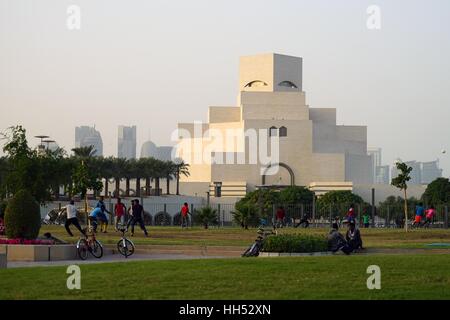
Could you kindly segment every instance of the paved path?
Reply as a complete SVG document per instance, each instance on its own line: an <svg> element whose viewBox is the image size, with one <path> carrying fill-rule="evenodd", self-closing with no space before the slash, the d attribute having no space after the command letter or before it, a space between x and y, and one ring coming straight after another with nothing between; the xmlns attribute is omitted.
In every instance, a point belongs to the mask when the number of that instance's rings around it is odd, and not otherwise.
<svg viewBox="0 0 450 320"><path fill-rule="evenodd" d="M226 258L221 256L199 256L176 254L135 254L130 257L126 258L121 255L115 255L106 255L99 259L91 257L84 261L79 259L77 260L48 261L27 262L21 261L9 261L7 267L10 268L31 267L46 266L59 266L88 264L101 263L122 262L139 261L162 260L178 260L199 259Z"/></svg>

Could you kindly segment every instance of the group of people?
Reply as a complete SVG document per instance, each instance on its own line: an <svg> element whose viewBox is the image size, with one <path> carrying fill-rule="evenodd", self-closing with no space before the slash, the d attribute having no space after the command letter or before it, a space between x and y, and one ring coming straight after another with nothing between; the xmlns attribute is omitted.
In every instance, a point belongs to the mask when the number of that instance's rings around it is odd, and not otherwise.
<svg viewBox="0 0 450 320"><path fill-rule="evenodd" d="M413 226L418 226L416 227L429 225L432 223L433 219L436 214L436 210L433 205L431 205L426 209L424 208L423 203L419 203L416 205L415 212L415 217L413 222Z"/></svg>
<svg viewBox="0 0 450 320"><path fill-rule="evenodd" d="M119 228L119 224L125 225L125 217L127 211L130 218L126 225L126 231L131 225L131 236L133 236L135 225L138 224L143 231L145 236L148 237L148 232L145 227L144 220L144 207L140 204L138 199L133 199L128 209L126 207L119 197L114 207L115 225L116 232ZM88 219L93 228L93 231L97 233L98 223L101 227L101 232L106 233L109 220L107 214L112 215L106 208L103 195L101 196L94 209L89 214ZM67 216L65 226L67 232L70 236L74 236L69 227L73 224L82 234L86 235L86 231L82 229L77 217L77 210L72 199L69 204L65 207Z"/></svg>
<svg viewBox="0 0 450 320"><path fill-rule="evenodd" d="M333 223L332 228L328 236L328 243L330 251L335 252L342 250L345 254L349 254L355 251L364 249L360 231L356 226L355 220L348 220L343 223L348 224L347 231L345 237L339 232L339 224L336 222Z"/></svg>

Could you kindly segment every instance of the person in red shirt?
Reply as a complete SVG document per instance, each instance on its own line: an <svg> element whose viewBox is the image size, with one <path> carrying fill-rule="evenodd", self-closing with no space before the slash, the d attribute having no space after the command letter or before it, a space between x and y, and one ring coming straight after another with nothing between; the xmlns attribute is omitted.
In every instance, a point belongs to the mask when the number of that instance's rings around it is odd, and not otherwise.
<svg viewBox="0 0 450 320"><path fill-rule="evenodd" d="M117 202L114 207L115 219L115 227L116 231L118 230L118 226L119 222L123 225L125 225L125 218L126 206L121 202L121 198L117 198Z"/></svg>
<svg viewBox="0 0 450 320"><path fill-rule="evenodd" d="M355 219L355 215L354 204L351 204L349 209L347 213L347 217L346 217L348 222L352 222L353 221L354 223Z"/></svg>
<svg viewBox="0 0 450 320"><path fill-rule="evenodd" d="M276 223L277 227L282 226L280 227L284 226L285 216L285 211L283 207L281 206L279 207L278 208L276 214Z"/></svg>
<svg viewBox="0 0 450 320"><path fill-rule="evenodd" d="M190 212L189 213L189 208L188 203L185 202L181 209L181 225L183 229L185 225L187 228L188 226L188 216Z"/></svg>

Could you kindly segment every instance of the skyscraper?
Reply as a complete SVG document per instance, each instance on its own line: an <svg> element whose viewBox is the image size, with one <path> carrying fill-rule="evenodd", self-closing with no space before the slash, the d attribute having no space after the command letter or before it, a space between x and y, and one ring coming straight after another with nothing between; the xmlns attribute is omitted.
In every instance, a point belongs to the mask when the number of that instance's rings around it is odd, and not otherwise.
<svg viewBox="0 0 450 320"><path fill-rule="evenodd" d="M136 158L136 126L129 126L131 127L123 126L118 126L118 152L117 154L118 158L132 159Z"/></svg>
<svg viewBox="0 0 450 320"><path fill-rule="evenodd" d="M103 156L103 144L100 132L95 129L95 127L84 126L80 126L75 128L75 147L81 147L94 146L94 156Z"/></svg>
<svg viewBox="0 0 450 320"><path fill-rule="evenodd" d="M380 165L381 167L381 152L382 154L381 148L368 148L367 150L367 154L369 155L371 159L372 169L372 178L374 183L377 183L377 169Z"/></svg>
<svg viewBox="0 0 450 320"><path fill-rule="evenodd" d="M424 162L422 164L422 183L426 184L430 183L436 179L443 176L442 175L443 170L439 168L439 162L437 159L436 161Z"/></svg>

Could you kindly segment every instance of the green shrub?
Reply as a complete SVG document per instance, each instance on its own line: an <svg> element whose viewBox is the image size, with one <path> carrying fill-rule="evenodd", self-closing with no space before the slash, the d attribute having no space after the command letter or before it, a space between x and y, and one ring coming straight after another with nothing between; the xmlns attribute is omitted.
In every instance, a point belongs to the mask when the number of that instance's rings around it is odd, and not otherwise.
<svg viewBox="0 0 450 320"><path fill-rule="evenodd" d="M254 205L246 203L244 204L236 205L236 210L230 213L234 216L233 217L234 222L241 226L243 228L248 229L249 226L253 226L255 227L259 225L260 219L259 214L257 209Z"/></svg>
<svg viewBox="0 0 450 320"><path fill-rule="evenodd" d="M211 208L211 207L207 206L203 207L199 210L195 210L193 217L194 221L197 223L199 223L204 226L205 229L207 229L209 225L218 223L217 210Z"/></svg>
<svg viewBox="0 0 450 320"><path fill-rule="evenodd" d="M31 193L25 190L20 190L15 194L13 198L8 201L5 214L5 220L6 234L8 238L36 239L39 233L41 224L40 209L39 205L31 194Z"/></svg>
<svg viewBox="0 0 450 320"><path fill-rule="evenodd" d="M268 252L298 253L322 252L328 250L328 243L326 237L312 235L290 234L284 234L280 235L274 235L268 236L264 242L263 247L263 251Z"/></svg>

